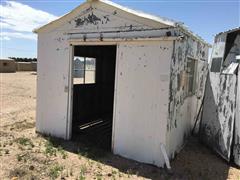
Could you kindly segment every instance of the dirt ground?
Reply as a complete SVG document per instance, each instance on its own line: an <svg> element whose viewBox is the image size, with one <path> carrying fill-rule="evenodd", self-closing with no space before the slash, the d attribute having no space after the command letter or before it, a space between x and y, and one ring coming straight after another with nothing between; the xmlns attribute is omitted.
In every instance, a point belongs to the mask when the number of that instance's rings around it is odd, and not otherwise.
<svg viewBox="0 0 240 180"><path fill-rule="evenodd" d="M213 179L215 180L228 179L240 180L240 170L233 166L227 163L207 148L200 144L196 138L190 138L188 143L184 148L171 163L172 171L169 172L164 169L128 160L96 148L85 145L78 142L67 141L45 137L35 133L36 82L36 74L33 72L19 72L15 73L8 73L0 74L0 168L0 179L81 179L139 179Z"/></svg>

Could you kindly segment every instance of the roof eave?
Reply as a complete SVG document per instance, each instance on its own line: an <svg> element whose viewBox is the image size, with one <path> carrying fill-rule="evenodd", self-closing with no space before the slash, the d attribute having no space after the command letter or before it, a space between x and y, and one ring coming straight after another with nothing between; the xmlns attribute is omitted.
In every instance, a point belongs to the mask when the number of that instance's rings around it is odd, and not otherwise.
<svg viewBox="0 0 240 180"><path fill-rule="evenodd" d="M230 33L237 31L240 31L240 27L238 27L225 31L221 32L215 35L215 36L219 36L219 35L227 33L227 34Z"/></svg>
<svg viewBox="0 0 240 180"><path fill-rule="evenodd" d="M38 28L33 29L33 31L32 32L37 34L38 33L43 29L52 24L59 21L61 19L69 15L70 14L71 14L82 6L83 6L89 2L88 0L87 1L81 4L69 12L52 21Z"/></svg>
<svg viewBox="0 0 240 180"><path fill-rule="evenodd" d="M134 10L130 8L123 6L108 0L97 0L101 2L122 10L131 14L133 14L140 17L152 20L157 22L160 23L164 24L168 26L175 27L177 22L176 22L173 20L172 20L165 18L153 15L139 11ZM96 0L87 0L90 1L98 1Z"/></svg>
<svg viewBox="0 0 240 180"><path fill-rule="evenodd" d="M177 23L176 26L182 30L184 32L192 37L198 41L199 41L204 44L210 48L212 48L212 45L211 44L207 42L202 38L198 35L194 33L185 26L183 24Z"/></svg>

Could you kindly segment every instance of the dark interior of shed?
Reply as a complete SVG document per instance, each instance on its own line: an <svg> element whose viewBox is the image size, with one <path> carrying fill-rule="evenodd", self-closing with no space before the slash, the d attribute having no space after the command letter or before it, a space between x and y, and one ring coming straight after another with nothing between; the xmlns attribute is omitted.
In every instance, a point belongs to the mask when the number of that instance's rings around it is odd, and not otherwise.
<svg viewBox="0 0 240 180"><path fill-rule="evenodd" d="M72 120L72 139L93 145L109 150L111 149L112 127L113 112L114 94L115 69L116 59L116 46L74 46L73 81L73 97Z"/></svg>

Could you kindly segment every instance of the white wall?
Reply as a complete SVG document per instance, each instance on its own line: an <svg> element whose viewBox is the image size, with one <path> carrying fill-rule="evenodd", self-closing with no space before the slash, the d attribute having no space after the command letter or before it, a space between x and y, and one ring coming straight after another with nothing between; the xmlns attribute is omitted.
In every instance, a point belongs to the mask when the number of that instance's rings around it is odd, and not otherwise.
<svg viewBox="0 0 240 180"><path fill-rule="evenodd" d="M118 46L117 69L117 75L115 91L115 112L113 138L113 153L142 162L163 166L164 161L160 149L160 143L166 144L166 131L168 112L168 96L169 86L170 64L172 49L172 41L163 41L159 42L122 43Z"/></svg>
<svg viewBox="0 0 240 180"><path fill-rule="evenodd" d="M50 32L52 33L42 34L38 34L38 48L37 85L37 103L36 130L42 133L52 135L57 137L66 138L67 111L68 103L68 92L69 68L70 54L69 45L66 38L62 33L56 32Z"/></svg>

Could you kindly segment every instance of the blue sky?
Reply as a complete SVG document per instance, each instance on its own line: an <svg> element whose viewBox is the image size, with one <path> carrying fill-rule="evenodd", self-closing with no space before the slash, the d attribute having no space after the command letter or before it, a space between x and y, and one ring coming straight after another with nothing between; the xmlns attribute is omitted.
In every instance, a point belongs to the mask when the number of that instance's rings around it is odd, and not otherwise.
<svg viewBox="0 0 240 180"><path fill-rule="evenodd" d="M37 43L36 36L30 31L35 27L46 23L51 20L68 12L83 2L84 1L58 0L39 0L33 1L29 0L21 1L11 1L1 0L0 7L0 17L1 15L0 23L1 27L0 38L0 44L1 48L0 57L37 57ZM207 42L212 43L215 34L232 28L240 26L240 0L178 0L180 1L174 0L137 0L114 0L114 2L130 8L146 12L151 14L169 18L178 21L184 22L191 30L199 35L207 41Z"/></svg>

